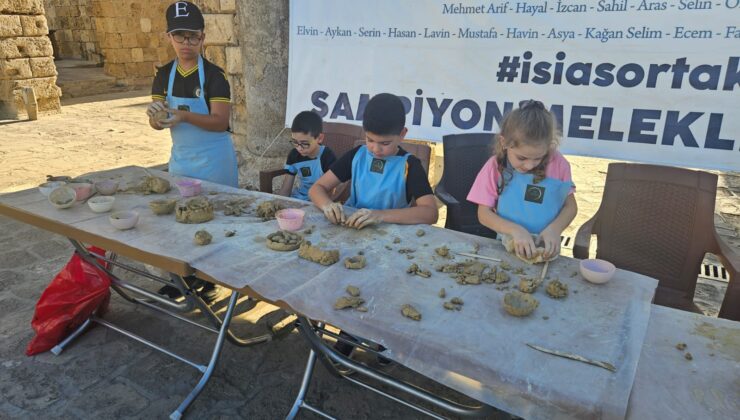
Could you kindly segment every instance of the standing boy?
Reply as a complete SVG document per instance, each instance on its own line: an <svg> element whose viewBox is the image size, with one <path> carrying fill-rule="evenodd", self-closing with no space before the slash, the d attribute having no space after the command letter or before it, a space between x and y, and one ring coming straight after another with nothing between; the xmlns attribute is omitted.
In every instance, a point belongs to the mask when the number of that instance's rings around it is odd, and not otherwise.
<svg viewBox="0 0 740 420"><path fill-rule="evenodd" d="M311 187L331 166L337 160L332 150L322 144L324 136L322 118L317 114L310 111L302 111L294 118L291 128L291 143L294 148L290 151L284 167L288 172L278 193L284 196L289 196L303 200L308 200L308 192ZM294 189L294 182L297 177L298 185Z"/></svg>
<svg viewBox="0 0 740 420"><path fill-rule="evenodd" d="M346 153L310 188L309 195L314 204L323 211L328 220L334 224L341 223L359 229L382 222L402 224L431 224L437 221L438 211L432 190L420 160L399 146L407 132L405 125L405 110L401 101L397 96L383 92L371 98L364 111L363 125L366 135L366 143ZM330 193L337 185L351 179L351 193L346 205L360 209L347 218L341 204L331 200Z"/></svg>
<svg viewBox="0 0 740 420"><path fill-rule="evenodd" d="M169 164L169 170L172 174L201 179L234 187L238 186L237 162L229 130L230 107L230 87L222 69L203 58L201 52L205 37L203 16L197 6L187 1L179 1L170 5L166 11L167 34L178 58L158 69L152 87L152 101L147 110L151 127L158 130L169 128L173 142Z"/></svg>

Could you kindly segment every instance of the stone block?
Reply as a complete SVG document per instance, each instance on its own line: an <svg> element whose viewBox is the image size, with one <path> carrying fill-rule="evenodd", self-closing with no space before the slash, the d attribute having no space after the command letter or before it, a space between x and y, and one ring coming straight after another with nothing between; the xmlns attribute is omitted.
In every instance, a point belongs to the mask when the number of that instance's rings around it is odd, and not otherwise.
<svg viewBox="0 0 740 420"><path fill-rule="evenodd" d="M200 9L204 15L210 13L218 13L220 10L220 0L198 0L194 2ZM207 22L205 27L208 28Z"/></svg>
<svg viewBox="0 0 740 420"><path fill-rule="evenodd" d="M47 77L45 78L37 78L21 80L17 80L13 82L13 91L20 91L25 87L33 87L37 99L42 98L59 98L61 95L61 90L55 83L56 81L56 77Z"/></svg>
<svg viewBox="0 0 740 420"><path fill-rule="evenodd" d="M125 48L108 49L104 54L106 62L111 63L128 63L132 61L131 53L131 49Z"/></svg>
<svg viewBox="0 0 740 420"><path fill-rule="evenodd" d="M119 63L112 63L106 60L105 62L104 69L105 73L111 76L118 78L127 77L126 71L125 64Z"/></svg>
<svg viewBox="0 0 740 420"><path fill-rule="evenodd" d="M20 16L16 15L0 15L0 38L21 36L23 33Z"/></svg>
<svg viewBox="0 0 740 420"><path fill-rule="evenodd" d="M136 33L122 33L121 36L121 43L120 47L123 48L132 48L139 47Z"/></svg>
<svg viewBox="0 0 740 420"><path fill-rule="evenodd" d="M243 68L241 48L239 47L225 47L226 63L226 67L225 69L227 74L239 75L243 74Z"/></svg>
<svg viewBox="0 0 740 420"><path fill-rule="evenodd" d="M151 32L152 28L152 23L150 18L140 18L140 27L142 32L147 33Z"/></svg>
<svg viewBox="0 0 740 420"><path fill-rule="evenodd" d="M143 62L144 60L143 49L141 48L132 48L131 51L131 58L132 62Z"/></svg>
<svg viewBox="0 0 740 420"><path fill-rule="evenodd" d="M133 78L153 76L154 72L153 66L149 63L135 63L125 63L126 76L129 78Z"/></svg>
<svg viewBox="0 0 740 420"><path fill-rule="evenodd" d="M154 62L158 61L157 51L156 48L144 48L142 49L143 53L143 61L148 62Z"/></svg>
<svg viewBox="0 0 740 420"><path fill-rule="evenodd" d="M23 28L23 32L24 36L43 36L48 34L49 30L48 30L46 18L42 15L37 16L21 16L21 24Z"/></svg>
<svg viewBox="0 0 740 420"><path fill-rule="evenodd" d="M219 46L207 46L205 49L205 58L223 69L225 68L226 62L226 58L224 48Z"/></svg>
<svg viewBox="0 0 740 420"><path fill-rule="evenodd" d="M209 45L236 45L236 40L234 24L234 16L230 14L209 14L211 15L204 15L206 32L206 43Z"/></svg>
<svg viewBox="0 0 740 420"><path fill-rule="evenodd" d="M31 71L34 77L49 77L57 75L56 67L54 61L52 57L45 57L41 58L30 58L29 60Z"/></svg>
<svg viewBox="0 0 740 420"><path fill-rule="evenodd" d="M0 60L0 80L8 80L27 79L33 77L31 67L28 58L18 58L20 59Z"/></svg>
<svg viewBox="0 0 740 420"><path fill-rule="evenodd" d="M0 57L11 59L12 58L37 57L48 57L53 55L51 43L48 37L18 37L16 38L8 38L0 39Z"/></svg>
<svg viewBox="0 0 740 420"><path fill-rule="evenodd" d="M237 77L229 76L228 80L230 85L231 91L231 100L232 104L245 104L246 90L243 77Z"/></svg>
<svg viewBox="0 0 740 420"><path fill-rule="evenodd" d="M99 37L100 46L104 49L108 49L119 48L121 45L121 35L114 33L104 33L102 37Z"/></svg>
<svg viewBox="0 0 740 420"><path fill-rule="evenodd" d="M222 13L225 12L235 12L236 10L236 1L234 0L220 0L220 10Z"/></svg>
<svg viewBox="0 0 740 420"><path fill-rule="evenodd" d="M44 9L42 0L0 0L0 14L23 14L40 15L44 13Z"/></svg>

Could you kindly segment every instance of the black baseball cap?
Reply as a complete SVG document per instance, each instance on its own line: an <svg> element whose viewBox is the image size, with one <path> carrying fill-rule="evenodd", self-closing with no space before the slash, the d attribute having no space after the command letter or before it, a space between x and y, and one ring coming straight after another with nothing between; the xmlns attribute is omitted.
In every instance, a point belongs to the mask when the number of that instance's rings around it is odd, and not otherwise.
<svg viewBox="0 0 740 420"><path fill-rule="evenodd" d="M170 33L174 31L196 31L203 30L205 25L203 15L196 5L187 1L177 1L169 6L166 11L167 29L167 33Z"/></svg>

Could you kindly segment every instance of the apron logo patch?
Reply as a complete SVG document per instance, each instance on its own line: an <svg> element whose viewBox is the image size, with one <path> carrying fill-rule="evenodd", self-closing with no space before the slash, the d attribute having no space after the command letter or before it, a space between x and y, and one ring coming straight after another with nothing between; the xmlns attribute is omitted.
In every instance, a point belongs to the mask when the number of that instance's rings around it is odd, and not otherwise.
<svg viewBox="0 0 740 420"><path fill-rule="evenodd" d="M532 203L542 204L545 192L545 187L529 184L528 184L525 191L525 195L524 200L528 202L534 202Z"/></svg>
<svg viewBox="0 0 740 420"><path fill-rule="evenodd" d="M304 177L310 177L311 175L311 168L307 167L302 167L300 168L301 176Z"/></svg>
<svg viewBox="0 0 740 420"><path fill-rule="evenodd" d="M386 163L383 159L373 158L370 169L371 172L373 172L381 174L384 172L384 168Z"/></svg>
<svg viewBox="0 0 740 420"><path fill-rule="evenodd" d="M179 110L184 111L190 111L190 107L187 105L180 105L176 108Z"/></svg>
<svg viewBox="0 0 740 420"><path fill-rule="evenodd" d="M196 87L194 91L194 94L196 98L200 98L201 94L201 90L200 87Z"/></svg>

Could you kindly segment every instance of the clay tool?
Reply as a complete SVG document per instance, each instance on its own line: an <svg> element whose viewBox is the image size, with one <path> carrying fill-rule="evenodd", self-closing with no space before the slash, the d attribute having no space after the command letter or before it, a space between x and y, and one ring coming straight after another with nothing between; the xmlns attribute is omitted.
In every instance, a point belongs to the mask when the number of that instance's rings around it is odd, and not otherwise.
<svg viewBox="0 0 740 420"><path fill-rule="evenodd" d="M548 349L534 344L526 343L526 345L538 351L557 356L569 359L578 361L596 366L608 370L612 372L616 372L616 367L612 364L607 362L592 360L576 354L554 350Z"/></svg>
<svg viewBox="0 0 740 420"><path fill-rule="evenodd" d="M452 252L457 255L463 256L480 259L488 260L497 262L501 262L501 260L497 258L489 257L476 254L466 253L456 252Z"/></svg>

